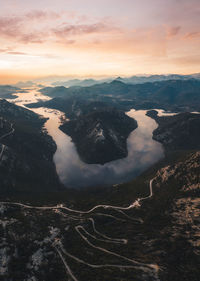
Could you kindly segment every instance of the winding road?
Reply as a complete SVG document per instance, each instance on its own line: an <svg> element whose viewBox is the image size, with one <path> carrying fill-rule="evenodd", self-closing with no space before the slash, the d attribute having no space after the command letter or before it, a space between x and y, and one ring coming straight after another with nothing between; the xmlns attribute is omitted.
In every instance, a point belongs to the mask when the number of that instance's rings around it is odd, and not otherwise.
<svg viewBox="0 0 200 281"><path fill-rule="evenodd" d="M118 253L114 251L109 250L101 246L95 244L99 242L118 244L124 245L129 243L127 239L113 238L106 235L98 231L95 224L94 215L101 216L109 216L111 219L124 221L122 219L111 215L97 212L94 211L101 209L107 210L109 209L116 210L118 214L123 214L124 218L133 219L137 222L143 223L141 219L133 218L127 215L125 212L130 209L139 207L141 206L141 202L150 199L153 195L153 182L155 178L154 178L149 181L149 196L139 198L127 207L114 206L110 205L98 205L94 207L87 211L81 211L69 208L62 205L63 204L52 206L33 206L21 203L15 202L0 202L0 205L4 205L17 206L28 209L45 210L51 210L57 213L62 216L72 220L75 224L74 229L75 231L88 247L93 249L93 250L102 252L109 256L112 256L128 264L94 264L88 263L82 259L73 255L67 251L64 247L62 243L62 238L57 237L52 241L52 246L55 250L60 258L67 273L68 277L75 281L79 281L75 275L72 271L67 261L66 262L66 257L78 263L86 265L92 268L109 268L109 267L121 269L135 269L140 270L154 277L154 280L159 281L158 273L160 268L157 264L149 264L145 263L129 258ZM92 227L92 234L84 227L87 226ZM90 239L97 242L95 243L90 241ZM68 231L68 228L65 230Z"/></svg>

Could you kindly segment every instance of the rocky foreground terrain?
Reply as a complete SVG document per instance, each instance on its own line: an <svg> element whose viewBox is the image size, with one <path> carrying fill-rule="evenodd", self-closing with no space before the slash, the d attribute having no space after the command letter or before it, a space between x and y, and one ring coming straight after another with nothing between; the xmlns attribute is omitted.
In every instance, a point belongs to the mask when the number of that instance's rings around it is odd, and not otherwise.
<svg viewBox="0 0 200 281"><path fill-rule="evenodd" d="M60 185L53 161L53 155L56 149L56 145L43 129L43 125L46 121L46 119L42 118L28 110L10 103L5 100L0 100L0 183L0 191L6 193L20 191L36 191L58 189Z"/></svg>
<svg viewBox="0 0 200 281"><path fill-rule="evenodd" d="M35 281L63 281L67 280L92 281L124 280L145 281L157 280L166 281L198 281L200 273L199 263L200 259L200 226L199 222L200 208L200 151L189 155L180 161L163 167L156 172L140 178L127 185L120 185L103 194L104 205L97 205L99 194L90 193L89 197L86 193L87 200L84 199L85 204L92 204L93 208L84 207L83 201L76 199L76 206L68 199L62 199L62 204L33 207L30 203L26 205L10 202L0 202L0 276L3 281L16 281L20 280ZM119 206L116 201L122 202Z"/></svg>
<svg viewBox="0 0 200 281"><path fill-rule="evenodd" d="M106 108L108 109L95 110L89 114L82 115L74 120L68 121L63 124L60 128L67 134L72 137L72 141L75 143L78 152L82 160L87 163L100 164L104 164L110 161L126 157L128 155L127 146L127 139L129 135L133 130L137 128L137 122L133 119L124 114L124 112L110 108Z"/></svg>

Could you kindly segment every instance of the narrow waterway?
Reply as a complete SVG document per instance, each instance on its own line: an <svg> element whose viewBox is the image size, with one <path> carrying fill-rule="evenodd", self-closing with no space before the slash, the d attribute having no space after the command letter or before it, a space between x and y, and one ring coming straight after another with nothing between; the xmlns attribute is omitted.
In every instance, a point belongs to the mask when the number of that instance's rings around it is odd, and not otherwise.
<svg viewBox="0 0 200 281"><path fill-rule="evenodd" d="M163 157L164 154L162 145L152 139L152 133L157 128L157 124L151 117L146 116L146 110L140 110L136 111L133 109L126 114L138 121L138 128L131 133L127 141L128 151L128 155L126 158L110 162L104 165L92 164L87 164L81 161L77 152L74 144L69 136L64 133L58 128L61 123L60 118L63 114L61 111L44 108L40 108L36 109L30 109L34 112L49 118L45 125L49 135L51 135L57 145L57 150L54 156L54 160L58 174L61 180L66 186L73 187L80 187L111 184L116 184L133 179L144 171L153 164ZM21 106L25 106L28 103L35 102L39 99L49 99L49 98L41 95L35 90L31 90L27 93L23 94L19 94L17 99L11 101Z"/></svg>

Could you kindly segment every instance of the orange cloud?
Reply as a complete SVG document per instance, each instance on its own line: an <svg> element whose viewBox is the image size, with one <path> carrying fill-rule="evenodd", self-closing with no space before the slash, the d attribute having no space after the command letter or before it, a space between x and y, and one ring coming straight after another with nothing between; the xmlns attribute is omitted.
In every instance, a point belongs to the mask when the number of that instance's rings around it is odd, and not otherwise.
<svg viewBox="0 0 200 281"><path fill-rule="evenodd" d="M58 14L50 11L49 12L45 12L40 10L34 10L30 12L22 15L6 16L0 17L0 37L10 38L9 39L9 40L14 41L25 43L25 44L30 43L40 43L44 42L47 38L48 37L48 33L45 28L40 25L44 22L48 22L49 21L51 22L62 17ZM32 24L32 21L37 21L37 23Z"/></svg>
<svg viewBox="0 0 200 281"><path fill-rule="evenodd" d="M62 27L58 27L52 30L55 35L59 37L65 37L69 35L81 35L86 34L97 33L106 32L111 30L111 27L101 22L97 22L99 23L90 24L86 24L70 25L66 25Z"/></svg>
<svg viewBox="0 0 200 281"><path fill-rule="evenodd" d="M197 66L196 62L200 56L198 40L200 36L198 25L199 17L194 16L196 12L188 1L180 0L188 7L180 12L180 5L175 5L173 0L166 1L164 8L160 3L162 9L152 8L151 13L148 5L142 5L143 0L138 1L138 6L134 4L132 0L127 0L133 9L123 4L123 0L111 0L105 7L101 4L98 11L95 0L87 6L88 0L84 0L84 4L77 0L70 1L80 3L70 11L66 11L63 5L63 11L59 12L60 7L56 2L53 11L43 10L34 10L33 3L40 0L26 1L29 12L23 12L19 8L15 15L2 12L0 18L0 66L1 72L9 70L12 75L20 73L32 75L55 74L77 73L82 74L96 73L101 74L131 74L143 72L175 71L188 71L189 65L195 70ZM116 9L120 1L120 9L111 11L111 1ZM86 15L82 15L82 10L78 10L79 5L85 8L83 10ZM151 0L154 5L162 0ZM192 59L189 54L195 54ZM91 11L86 10L94 6ZM102 0L106 4L107 0Z"/></svg>
<svg viewBox="0 0 200 281"><path fill-rule="evenodd" d="M169 38L171 38L175 36L180 32L181 28L181 26L176 26L172 27L167 27L166 30L168 39Z"/></svg>
<svg viewBox="0 0 200 281"><path fill-rule="evenodd" d="M192 39L199 38L200 36L200 32L190 32L186 33L186 35L184 37L184 39Z"/></svg>
<svg viewBox="0 0 200 281"><path fill-rule="evenodd" d="M52 20L61 18L61 15L52 11L48 11L47 13L47 11L39 10L33 10L29 12L24 15L23 17L30 21L31 20L44 20L48 19Z"/></svg>
<svg viewBox="0 0 200 281"><path fill-rule="evenodd" d="M95 34L108 32L117 28L111 26L108 22L99 21L93 22L88 23L89 19L86 17L81 17L77 15L77 17L73 14L69 13L69 17L72 22L76 19L79 22L84 19L86 22L84 23L69 23L63 22L62 16L68 15L68 13L63 13L59 14L52 12L45 12L37 10L38 11L32 11L23 15L19 16L14 16L0 17L0 38L5 38L11 42L15 42L24 44L35 43L40 44L49 41L57 41L57 39L64 39L64 42L68 44L72 44L76 41L70 37L91 34ZM32 24L32 21L37 21L37 23Z"/></svg>
<svg viewBox="0 0 200 281"><path fill-rule="evenodd" d="M16 35L16 32L19 32L19 25L21 22L20 18L16 17L1 17L0 20L0 34L1 36L12 37Z"/></svg>

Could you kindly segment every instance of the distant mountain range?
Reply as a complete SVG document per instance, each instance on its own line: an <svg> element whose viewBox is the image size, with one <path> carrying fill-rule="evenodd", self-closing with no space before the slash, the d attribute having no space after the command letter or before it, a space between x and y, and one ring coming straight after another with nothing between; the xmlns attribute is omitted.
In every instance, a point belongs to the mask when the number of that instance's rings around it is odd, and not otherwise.
<svg viewBox="0 0 200 281"><path fill-rule="evenodd" d="M22 91L19 87L7 85L0 85L0 98L4 98L15 99L13 98L17 97L12 94L20 92Z"/></svg>
<svg viewBox="0 0 200 281"><path fill-rule="evenodd" d="M169 74L171 75L161 75L139 76L123 77L111 78L96 80L98 79L74 79L63 81L57 81L52 83L52 86L61 86L70 87L74 86L83 87L94 86L92 85L108 82L108 83L113 81L114 80L120 81L124 83L131 84L140 84L148 82L164 81L169 80L185 80L194 78L196 79L200 79L200 75L198 72L197 74L187 75Z"/></svg>
<svg viewBox="0 0 200 281"><path fill-rule="evenodd" d="M106 82L110 82L114 79L110 78L108 79L103 79L99 80L91 79L82 79L84 80L78 79L74 79L66 81L60 82L62 81L59 81L52 83L52 86L57 86L74 87L72 86L85 87L92 86L96 84L100 84Z"/></svg>
<svg viewBox="0 0 200 281"><path fill-rule="evenodd" d="M200 79L200 74L188 75L181 75L175 74L171 74L169 75L159 75L141 76L134 76L127 78L123 78L119 77L115 80L118 80L125 83L132 84L140 84L150 82L162 81L173 80L186 80L194 78L196 79Z"/></svg>
<svg viewBox="0 0 200 281"><path fill-rule="evenodd" d="M63 111L69 115L73 114L76 107L76 112L86 112L85 104L90 102L103 103L107 106L111 106L125 111L131 108L140 109L162 108L166 110L177 111L199 111L200 107L200 101L199 97L200 93L200 80L196 79L191 79L187 80L171 80L139 84L133 85L124 83L118 80L115 80L110 83L97 84L89 87L73 87L67 88L62 86L58 87L47 87L40 90L44 95L48 95L54 99L46 102L40 102L30 106L37 107L43 106L53 108Z"/></svg>
<svg viewBox="0 0 200 281"><path fill-rule="evenodd" d="M28 81L20 81L15 84L11 85L14 87L24 88L37 86L35 87L44 87L43 85L71 87L86 87L93 86L93 85L105 83L109 83L115 80L120 81L127 84L140 84L150 82L164 81L171 80L181 80L196 79L200 79L200 73L195 73L197 74L185 75L176 74L162 75L136 75L129 77L109 77L101 79L88 78L84 79L80 79L76 78L72 79L68 79L63 77L50 77L38 79L36 79Z"/></svg>

